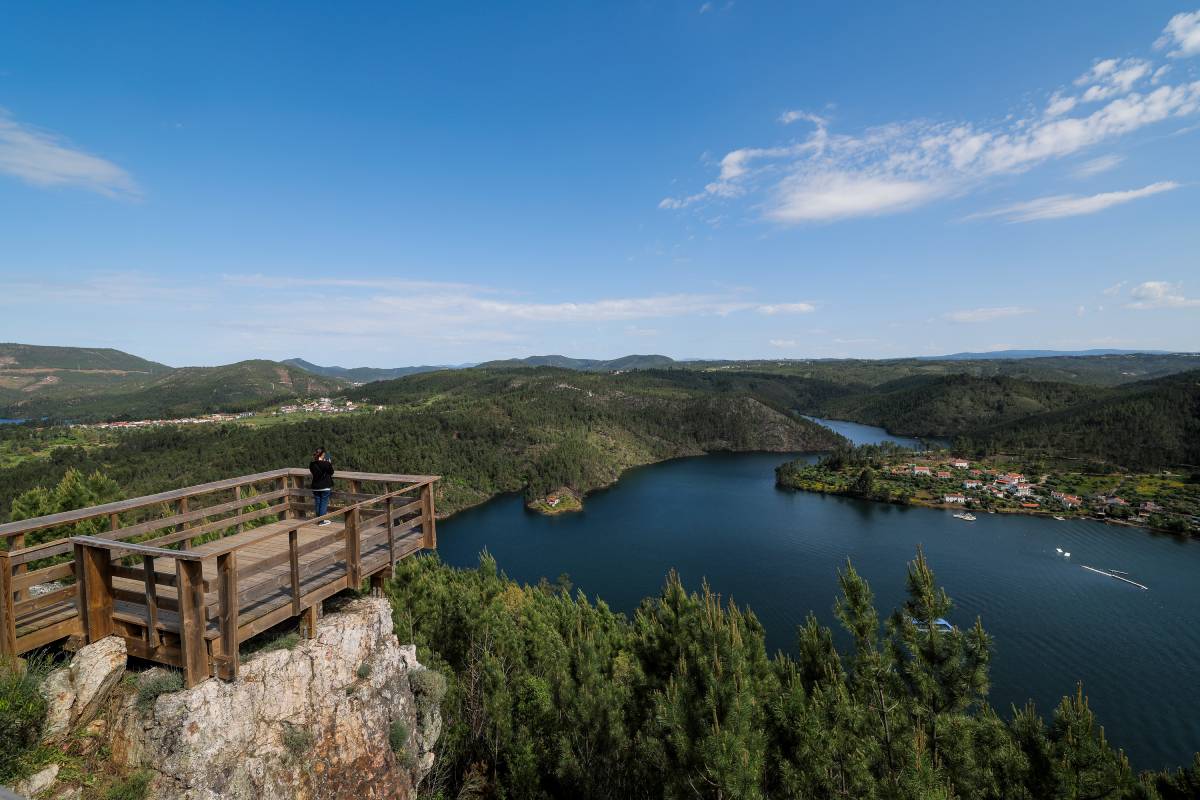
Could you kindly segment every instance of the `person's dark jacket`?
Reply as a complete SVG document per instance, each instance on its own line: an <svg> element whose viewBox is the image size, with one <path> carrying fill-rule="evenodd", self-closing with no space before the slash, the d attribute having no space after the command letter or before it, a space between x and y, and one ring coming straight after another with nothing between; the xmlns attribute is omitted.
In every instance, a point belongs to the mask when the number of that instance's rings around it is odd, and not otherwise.
<svg viewBox="0 0 1200 800"><path fill-rule="evenodd" d="M323 460L315 460L310 463L309 468L312 476L310 488L315 491L319 490L332 489L333 485L333 475L334 469L331 462Z"/></svg>

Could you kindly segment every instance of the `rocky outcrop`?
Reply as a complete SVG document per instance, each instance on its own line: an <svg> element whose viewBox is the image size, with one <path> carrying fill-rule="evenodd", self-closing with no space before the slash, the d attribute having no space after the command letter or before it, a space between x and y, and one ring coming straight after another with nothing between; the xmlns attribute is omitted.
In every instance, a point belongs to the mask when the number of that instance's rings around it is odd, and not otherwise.
<svg viewBox="0 0 1200 800"><path fill-rule="evenodd" d="M440 676L426 672L416 659L415 646L401 646L392 632L391 609L386 600L362 598L321 620L314 639L301 641L293 648L260 653L243 663L237 681L209 680L189 690L166 693L140 704L131 696L118 713L111 738L112 758L129 767L153 771L152 796L184 800L318 798L410 798L433 762L432 750L441 722L428 683L436 693Z"/></svg>
<svg viewBox="0 0 1200 800"><path fill-rule="evenodd" d="M42 692L48 702L48 713L43 729L43 738L51 741L61 738L74 729L92 720L98 712L102 703L123 675L126 666L127 654L124 640L114 636L105 638L81 649L67 666L57 669L49 674L42 685Z"/></svg>

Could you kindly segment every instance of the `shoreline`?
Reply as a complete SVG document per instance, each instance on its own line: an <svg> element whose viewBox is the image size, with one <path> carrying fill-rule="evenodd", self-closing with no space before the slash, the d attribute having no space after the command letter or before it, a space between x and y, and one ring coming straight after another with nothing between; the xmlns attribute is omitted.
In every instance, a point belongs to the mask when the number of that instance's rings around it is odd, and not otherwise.
<svg viewBox="0 0 1200 800"><path fill-rule="evenodd" d="M803 492L850 499L886 505L948 511L957 510L965 510L977 514L987 514L1027 516L1053 520L1057 515L1051 511L1014 508L986 509L971 508L958 504L935 503L917 499L913 499L907 502L896 502L858 495L850 492L836 491L825 491L788 485L776 480L776 489L797 492ZM1054 521L1091 521L1192 540L1200 540L1200 535L1183 531L1175 531L1127 521L1103 517L1076 515L1070 515Z"/></svg>

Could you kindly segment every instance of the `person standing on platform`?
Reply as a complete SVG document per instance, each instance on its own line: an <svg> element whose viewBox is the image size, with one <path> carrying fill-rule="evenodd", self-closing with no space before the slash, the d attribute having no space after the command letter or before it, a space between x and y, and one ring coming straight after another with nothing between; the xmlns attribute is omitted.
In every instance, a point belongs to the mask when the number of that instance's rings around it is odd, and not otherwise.
<svg viewBox="0 0 1200 800"><path fill-rule="evenodd" d="M313 494L315 506L315 517L321 517L327 513L333 485L333 468L330 456L324 448L317 448L310 463L309 467L312 478L310 488ZM317 524L323 526L330 524L330 520L323 520Z"/></svg>

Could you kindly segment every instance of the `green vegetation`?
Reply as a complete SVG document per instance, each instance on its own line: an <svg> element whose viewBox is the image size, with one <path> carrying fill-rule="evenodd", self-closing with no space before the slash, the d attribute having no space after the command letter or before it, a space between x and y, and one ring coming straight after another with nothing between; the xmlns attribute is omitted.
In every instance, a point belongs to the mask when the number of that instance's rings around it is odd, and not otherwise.
<svg viewBox="0 0 1200 800"><path fill-rule="evenodd" d="M103 796L105 800L143 800L147 796L153 775L150 771L143 770L115 780L106 788Z"/></svg>
<svg viewBox="0 0 1200 800"><path fill-rule="evenodd" d="M34 487L55 485L71 467L85 475L100 470L132 496L304 462L316 444L329 448L339 469L443 475L438 498L439 511L454 511L504 492L527 490L532 499L564 485L581 494L614 481L627 467L714 450L824 450L841 438L789 411L796 396L787 382L678 372L679 379L648 373L612 375L542 370L467 370L425 374L355 389L358 397L391 404L387 411L362 415L334 416L266 426L216 425L154 428L127 432L114 438L112 446L93 448L61 447L48 456L0 470L0 510L9 508L13 499ZM0 429L0 438L21 435Z"/></svg>
<svg viewBox="0 0 1200 800"><path fill-rule="evenodd" d="M430 556L406 560L388 587L399 637L419 644L421 660L436 665L450 679L441 710L444 726L429 790L434 794L532 798L852 797L859 798L1177 798L1200 782L1200 756L1195 770L1135 775L1125 757L1107 742L1080 689L1065 697L1046 723L1030 705L1003 719L985 703L992 641L978 622L968 630L924 632L915 624L948 615L951 605L920 553L908 570L909 600L881 623L869 587L848 564L834 612L854 644L847 654L835 650L832 632L811 616L797 632L797 656L766 654L763 629L751 612L720 601L708 588L689 594L672 574L658 597L644 600L632 620L555 585L520 586L506 579L486 555L477 570L452 570Z"/></svg>
<svg viewBox="0 0 1200 800"><path fill-rule="evenodd" d="M301 397L338 394L349 385L343 380L317 376L302 369L266 360L249 360L219 367L188 367L139 376L108 385L77 389L68 388L23 393L20 398L10 398L6 407L0 409L0 415L23 418L83 421L177 418L216 412L249 410L274 402Z"/></svg>
<svg viewBox="0 0 1200 800"><path fill-rule="evenodd" d="M292 650L301 642L299 631L293 630L274 630L265 632L242 643L239 649L239 659L243 662L258 654L281 650Z"/></svg>
<svg viewBox="0 0 1200 800"><path fill-rule="evenodd" d="M371 675L372 669L371 664L364 662L358 666L356 673L358 680L366 680Z"/></svg>
<svg viewBox="0 0 1200 800"><path fill-rule="evenodd" d="M157 699L160 695L176 692L183 689L184 685L181 673L174 670L159 669L149 676L145 677L138 682L136 705L139 711L147 713L153 710Z"/></svg>
<svg viewBox="0 0 1200 800"><path fill-rule="evenodd" d="M49 666L48 662L35 658L23 663L0 659L0 743L0 785L8 785L32 772L47 708L47 702L40 692L40 686Z"/></svg>
<svg viewBox="0 0 1200 800"><path fill-rule="evenodd" d="M337 366L320 366L299 358L283 359L282 364L296 367L317 375L360 383L366 383L399 378L407 375L440 370L448 367L427 365L395 368L372 368L368 367L348 368Z"/></svg>
<svg viewBox="0 0 1200 800"><path fill-rule="evenodd" d="M300 758L312 748L315 742L315 735L309 730L284 722L281 737L283 745L294 758Z"/></svg>

